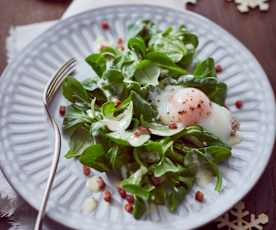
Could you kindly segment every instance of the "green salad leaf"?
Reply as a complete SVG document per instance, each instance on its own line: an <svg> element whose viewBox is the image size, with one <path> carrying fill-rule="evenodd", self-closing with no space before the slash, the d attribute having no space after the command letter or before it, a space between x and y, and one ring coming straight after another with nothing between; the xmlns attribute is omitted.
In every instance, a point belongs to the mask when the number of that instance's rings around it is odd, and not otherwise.
<svg viewBox="0 0 276 230"><path fill-rule="evenodd" d="M147 101L135 91L131 91L131 93L130 94L133 102L134 108L134 113L138 119L139 118L142 116L145 120L146 120L150 121L157 117L158 111Z"/></svg>
<svg viewBox="0 0 276 230"><path fill-rule="evenodd" d="M90 135L89 130L81 127L77 129L76 129L74 133L71 136L69 144L70 148L70 150L66 153L65 158L69 159L71 158L80 156L84 150L86 148L90 145L92 144L93 140L91 136Z"/></svg>
<svg viewBox="0 0 276 230"><path fill-rule="evenodd" d="M154 167L154 176L156 177L160 177L164 175L169 172L176 173L178 173L182 171L184 167L178 164L173 163L170 159L166 157L161 161Z"/></svg>
<svg viewBox="0 0 276 230"><path fill-rule="evenodd" d="M179 204L180 203L184 200L187 194L187 190L183 187L174 187L172 191L170 193L169 191L168 197L167 204L166 204L170 212L175 212Z"/></svg>
<svg viewBox="0 0 276 230"><path fill-rule="evenodd" d="M197 47L198 43L197 39L195 35L187 31L184 26L180 26L175 33L172 27L167 28L165 31L157 33L150 38L149 45L150 49L157 52L166 53L169 58L175 63L180 63L184 66L190 64L196 47Z"/></svg>
<svg viewBox="0 0 276 230"><path fill-rule="evenodd" d="M93 91L97 89L98 87L99 89L98 83L99 79L92 77L94 78L89 78L85 80L81 83L83 87L86 91Z"/></svg>
<svg viewBox="0 0 276 230"><path fill-rule="evenodd" d="M181 79L178 83L178 85L181 85L187 87L191 87L199 89L205 93L210 99L212 101L220 105L224 106L227 94L227 86L225 83L221 82L215 77L194 78L186 77L188 78Z"/></svg>
<svg viewBox="0 0 276 230"><path fill-rule="evenodd" d="M145 56L146 50L146 46L144 41L143 38L139 37L133 37L135 38L130 38L128 41L128 47L129 49L133 49L136 53L140 54L142 57Z"/></svg>
<svg viewBox="0 0 276 230"><path fill-rule="evenodd" d="M148 134L143 134L139 136L137 136L135 135L135 131L117 131L119 132L114 132L106 134L106 136L110 138L113 142L118 144L120 145L124 145L128 146L129 145L134 147L138 147L143 145L145 143L150 139L150 135Z"/></svg>
<svg viewBox="0 0 276 230"><path fill-rule="evenodd" d="M148 171L146 167L143 166L139 169L128 178L122 181L121 185L124 187L125 186L129 184L138 185L141 183L143 177Z"/></svg>
<svg viewBox="0 0 276 230"><path fill-rule="evenodd" d="M91 67L100 78L106 70L106 59L104 55L99 53L98 54L96 53L97 54L92 54L88 56L85 60Z"/></svg>
<svg viewBox="0 0 276 230"><path fill-rule="evenodd" d="M111 166L113 170L119 170L125 164L128 162L128 149L125 147L124 147L117 145L114 144L106 153L107 157L109 160Z"/></svg>
<svg viewBox="0 0 276 230"><path fill-rule="evenodd" d="M128 178L122 181L121 186L127 191L145 200L148 200L150 195L151 190L155 189L154 188L153 186L144 186L144 188L141 184L143 177L148 171L143 165L139 170L138 170L132 175Z"/></svg>
<svg viewBox="0 0 276 230"><path fill-rule="evenodd" d="M142 217L146 210L146 205L144 200L138 197L135 200L134 208L133 213L133 217L134 215L135 219L140 219Z"/></svg>
<svg viewBox="0 0 276 230"><path fill-rule="evenodd" d="M116 111L116 107L114 102L113 101L109 101L109 102L104 103L101 108L101 111L104 117L105 116L107 118L112 118L115 111Z"/></svg>
<svg viewBox="0 0 276 230"><path fill-rule="evenodd" d="M104 82L102 88L106 91L104 92L109 92L105 95L111 96L115 96L119 98L125 98L127 94L126 90L126 86L124 82L124 78L123 74L119 71L115 69L108 69L103 75L103 79L107 80Z"/></svg>
<svg viewBox="0 0 276 230"><path fill-rule="evenodd" d="M160 69L157 65L152 62L148 60L143 60L137 64L136 69L135 76L134 76L136 81L143 85L151 85L155 86L158 85L158 79L160 75Z"/></svg>
<svg viewBox="0 0 276 230"><path fill-rule="evenodd" d="M74 102L79 101L79 100L88 102L89 100L89 96L87 92L80 82L71 76L68 76L64 81L62 85L62 92L65 98L71 102Z"/></svg>
<svg viewBox="0 0 276 230"><path fill-rule="evenodd" d="M163 125L160 123L152 122L148 122L143 120L142 123L144 126L145 127L149 128L150 132L155 135L164 137L176 135L176 134L181 132L184 128L185 127L179 127L175 129L170 129L167 125Z"/></svg>
<svg viewBox="0 0 276 230"><path fill-rule="evenodd" d="M105 104L103 110L103 115L105 116L103 120L103 122L107 127L110 131L121 131L126 130L129 126L132 120L133 114L133 104L131 101L128 106L123 113L122 113L115 117L113 115L114 110L112 109L115 109L115 106Z"/></svg>
<svg viewBox="0 0 276 230"><path fill-rule="evenodd" d="M180 138L185 138L183 139L188 140L191 142L196 146L199 148L201 147L214 145L215 146L224 146L228 148L231 148L227 145L229 144L224 143L222 140L211 133L202 128L201 126L197 125L191 125L193 126L189 126L184 129L179 133L174 136L174 140L176 140Z"/></svg>
<svg viewBox="0 0 276 230"><path fill-rule="evenodd" d="M92 144L92 145L85 149L81 156L79 158L81 163L84 165L94 168L99 171L108 171L110 167L107 165L105 155L105 151L102 145L98 144Z"/></svg>
<svg viewBox="0 0 276 230"><path fill-rule="evenodd" d="M165 138L158 141L148 141L145 145L144 143L144 148L145 148L147 152L156 152L160 153L160 155L162 158L171 146L172 146L173 142L169 138Z"/></svg>
<svg viewBox="0 0 276 230"><path fill-rule="evenodd" d="M146 58L146 59L151 61L155 63L160 67L166 70L168 70L170 74L175 75L183 75L187 74L187 70L186 70L183 68L174 63L165 53L159 52L153 52L155 51L147 53Z"/></svg>
<svg viewBox="0 0 276 230"><path fill-rule="evenodd" d="M215 77L216 77L215 62L213 58L207 58L207 59L201 62L196 65L194 70L193 72L193 76L197 78Z"/></svg>
<svg viewBox="0 0 276 230"><path fill-rule="evenodd" d="M156 187L153 191L151 195L151 200L154 204L159 205L165 205L167 196L167 193L164 187L164 186L161 185L161 186Z"/></svg>
<svg viewBox="0 0 276 230"><path fill-rule="evenodd" d="M163 53L166 53L171 60L175 63L180 62L183 57L188 53L185 45L181 39L180 36L178 36L174 33L172 28L168 28L165 32L158 33L153 36L149 42L149 46L152 50Z"/></svg>
<svg viewBox="0 0 276 230"><path fill-rule="evenodd" d="M129 25L128 30L128 37L131 38L140 36L141 37L145 40L144 41L148 42L148 41L152 36L158 32L158 28L157 27L154 23L149 20L145 20L143 21L138 21L137 23Z"/></svg>
<svg viewBox="0 0 276 230"><path fill-rule="evenodd" d="M137 196L138 197L142 198L144 200L148 200L150 196L150 193L153 188L153 186L149 187L150 188L145 188L141 186L133 184L127 184L122 187L128 192Z"/></svg>
<svg viewBox="0 0 276 230"><path fill-rule="evenodd" d="M84 111L76 105L73 104L66 108L66 114L64 118L63 127L63 129L69 131L73 129L77 128L78 125L83 125L91 123L93 119Z"/></svg>

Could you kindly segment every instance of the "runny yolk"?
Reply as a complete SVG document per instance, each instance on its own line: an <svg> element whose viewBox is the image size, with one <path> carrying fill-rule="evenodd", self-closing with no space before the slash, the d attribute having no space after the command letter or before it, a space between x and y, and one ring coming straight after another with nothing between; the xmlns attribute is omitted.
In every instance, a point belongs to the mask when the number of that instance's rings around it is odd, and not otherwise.
<svg viewBox="0 0 276 230"><path fill-rule="evenodd" d="M211 103L208 97L201 91L197 89L193 88L183 88L175 90L168 99L168 103L167 107L169 112L170 122L178 122L182 123L187 126L193 124L198 123L209 116L211 112L212 108L211 107Z"/></svg>

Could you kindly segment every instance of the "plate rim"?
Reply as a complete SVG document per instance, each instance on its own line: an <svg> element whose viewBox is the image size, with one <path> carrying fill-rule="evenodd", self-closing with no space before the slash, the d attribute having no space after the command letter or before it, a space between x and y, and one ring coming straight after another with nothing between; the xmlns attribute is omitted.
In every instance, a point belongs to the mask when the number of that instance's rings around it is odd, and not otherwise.
<svg viewBox="0 0 276 230"><path fill-rule="evenodd" d="M273 136L271 139L271 143L269 147L269 154L267 154L265 159L263 159L261 166L254 178L247 186L245 189L240 189L238 195L231 195L232 199L228 199L227 204L229 205L225 205L224 208L216 208L216 211L211 213L214 215L209 215L208 217L200 218L199 222L193 223L193 228L198 228L207 224L214 220L221 215L230 209L239 201L245 197L253 188L257 183L263 174L272 156L274 144L275 144L276 126L275 122L276 118L275 97L273 89L268 77L261 65L251 51L239 40L232 34L216 23L210 19L197 13L187 10L183 9L179 9L173 6L159 6L152 4L144 4L133 3L131 4L114 4L107 6L98 7L72 16L61 20L41 34L37 37L25 47L21 53L7 65L1 75L0 80L0 89L6 79L5 76L7 72L8 72L12 65L17 65L17 61L22 57L36 44L41 43L45 34L49 33L54 30L58 26L62 25L68 21L82 16L91 14L96 11L100 10L117 8L118 7L126 8L131 7L136 7L141 8L146 7L162 9L168 9L186 14L187 16L192 15L192 17L198 18L210 24L217 30L221 31L236 43L243 48L243 50L256 66L256 67L265 78L263 79L263 83L268 91L267 93L270 99L270 103L274 105L272 109L273 119ZM0 156L0 169L3 173L9 183L16 192L30 205L37 210L40 204L41 203L36 204L36 200L29 199L29 197L21 191L15 188L15 186L10 178L9 178L3 163L3 158L1 153ZM78 226L73 226L68 223L63 221L49 212L47 212L46 215L55 221L59 223L70 228Z"/></svg>

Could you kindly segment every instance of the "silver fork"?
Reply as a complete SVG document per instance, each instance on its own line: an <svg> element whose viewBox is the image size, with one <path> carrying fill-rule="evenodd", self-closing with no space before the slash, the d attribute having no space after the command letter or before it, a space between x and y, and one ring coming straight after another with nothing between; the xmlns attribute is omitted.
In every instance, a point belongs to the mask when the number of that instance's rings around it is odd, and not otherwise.
<svg viewBox="0 0 276 230"><path fill-rule="evenodd" d="M53 184L57 168L60 156L61 138L60 131L56 122L51 116L49 110L49 106L52 101L55 94L60 87L65 78L76 69L76 63L77 65L76 59L72 58L63 65L57 72L49 82L46 87L43 96L43 103L49 120L51 124L54 131L54 153L51 166L50 172L45 191L43 195L42 201L37 217L35 225L34 230L40 230L42 225L42 221L44 216L52 186Z"/></svg>

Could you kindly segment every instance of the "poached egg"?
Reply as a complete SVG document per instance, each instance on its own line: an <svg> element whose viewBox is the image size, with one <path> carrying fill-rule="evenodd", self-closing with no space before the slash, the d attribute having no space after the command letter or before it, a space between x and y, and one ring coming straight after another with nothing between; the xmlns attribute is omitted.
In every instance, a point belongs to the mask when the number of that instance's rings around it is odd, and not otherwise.
<svg viewBox="0 0 276 230"><path fill-rule="evenodd" d="M201 126L218 137L224 140L224 141L228 141L231 135L232 127L232 116L229 110L222 106L210 101L206 94L198 89L194 88L185 88L178 86L167 86L160 94L156 95L153 99L154 100L158 110L160 119L163 124L168 125L171 123L176 123L178 127L183 127L188 126L193 124L197 124Z"/></svg>

